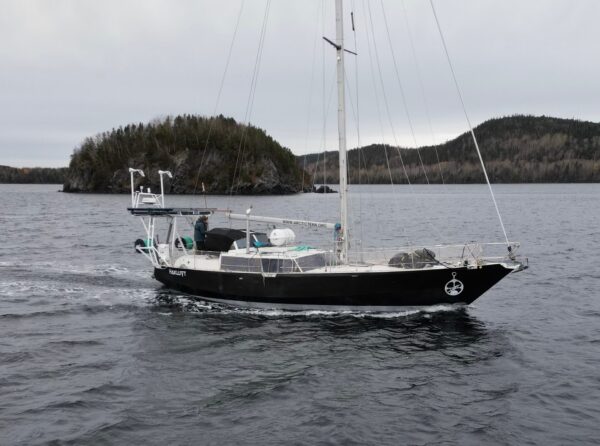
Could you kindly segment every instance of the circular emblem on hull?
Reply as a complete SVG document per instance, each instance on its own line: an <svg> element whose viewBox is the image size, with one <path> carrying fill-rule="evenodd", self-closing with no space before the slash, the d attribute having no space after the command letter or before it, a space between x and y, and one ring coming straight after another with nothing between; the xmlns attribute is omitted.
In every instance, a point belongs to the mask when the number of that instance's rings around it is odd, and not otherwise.
<svg viewBox="0 0 600 446"><path fill-rule="evenodd" d="M456 274L454 271L452 274L452 279L446 283L445 287L445 291L448 295L452 296L456 296L462 293L464 286L462 282L460 280L456 279Z"/></svg>

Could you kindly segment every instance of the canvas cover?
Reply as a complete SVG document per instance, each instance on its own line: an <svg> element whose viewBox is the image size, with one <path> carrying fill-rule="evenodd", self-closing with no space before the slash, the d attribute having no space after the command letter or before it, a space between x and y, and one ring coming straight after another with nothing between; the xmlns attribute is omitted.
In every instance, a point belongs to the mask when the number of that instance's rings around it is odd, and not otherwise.
<svg viewBox="0 0 600 446"><path fill-rule="evenodd" d="M237 240L244 239L246 235L246 232L241 230L228 228L215 228L206 232L205 245L205 249L208 251L216 251L225 252L229 250L233 242Z"/></svg>
<svg viewBox="0 0 600 446"><path fill-rule="evenodd" d="M429 249L423 248L408 253L404 252L397 253L390 259L388 263L390 266L402 268L424 268L428 266L432 266L439 263L435 258L435 253Z"/></svg>

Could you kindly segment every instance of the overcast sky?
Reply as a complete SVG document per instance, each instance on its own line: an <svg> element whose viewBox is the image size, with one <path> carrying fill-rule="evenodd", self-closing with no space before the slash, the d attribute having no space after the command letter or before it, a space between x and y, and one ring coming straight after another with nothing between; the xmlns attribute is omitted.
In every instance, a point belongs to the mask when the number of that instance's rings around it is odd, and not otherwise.
<svg viewBox="0 0 600 446"><path fill-rule="evenodd" d="M15 166L67 166L71 154L83 138L122 125L183 113L213 114L241 0L101 0L0 0L0 164ZM489 118L516 113L540 114L600 121L600 73L600 0L435 0L436 9L472 122L476 124ZM441 142L467 130L428 0L421 0L383 1L393 48L416 137L411 135L389 46L380 0L370 1L376 46L371 45L372 72L369 55L369 9L365 0L345 1L346 47L355 48L348 17L354 3L358 57L347 56L349 147L357 145L356 121L352 105L356 103L355 60L358 64L358 90L361 144L383 141L411 146ZM335 38L333 0L303 0L274 0L271 6L251 121L297 154L323 150L323 107L327 109L325 146L336 149L335 111L333 50L321 41L322 34ZM246 0L217 112L243 121L266 0ZM380 82L377 54L390 115L388 120ZM410 26L416 57L412 53L406 22Z"/></svg>

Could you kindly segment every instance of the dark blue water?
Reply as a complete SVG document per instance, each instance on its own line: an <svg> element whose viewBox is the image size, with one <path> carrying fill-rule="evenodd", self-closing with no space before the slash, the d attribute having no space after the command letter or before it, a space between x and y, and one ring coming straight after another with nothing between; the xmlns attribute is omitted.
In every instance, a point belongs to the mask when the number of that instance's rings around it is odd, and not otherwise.
<svg viewBox="0 0 600 446"><path fill-rule="evenodd" d="M600 346L599 185L503 185L496 188L510 238L522 241L521 254L529 256L531 269L505 279L468 308L435 307L419 312L370 314L238 310L195 301L159 287L143 257L133 253L133 241L142 234L138 221L125 212L129 196L57 194L57 186L0 186L0 445L75 444L219 444L598 444L600 416ZM354 225L355 238L370 246L434 241L503 240L484 186L421 186L411 195L408 188L366 187L353 196L353 209L361 211L361 226ZM335 221L338 196L307 194L289 197L208 197L209 205L243 210L252 203L255 213ZM297 231L299 239L313 243L330 238L330 234ZM201 198L168 197L170 204L203 205ZM213 216L211 226L226 223Z"/></svg>

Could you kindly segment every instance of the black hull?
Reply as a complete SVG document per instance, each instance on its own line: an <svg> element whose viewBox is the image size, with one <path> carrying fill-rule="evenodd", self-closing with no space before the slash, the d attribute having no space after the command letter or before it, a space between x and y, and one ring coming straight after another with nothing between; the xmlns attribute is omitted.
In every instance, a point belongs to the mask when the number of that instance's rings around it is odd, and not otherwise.
<svg viewBox="0 0 600 446"><path fill-rule="evenodd" d="M280 274L270 277L257 273L241 273L218 271L205 271L171 268L155 268L154 277L168 287L209 300L223 301L241 305L280 308L367 307L375 310L394 307L428 306L442 304L470 304L513 270L502 265L493 264L474 269L464 268L442 269L407 270L371 273L322 273ZM460 281L460 292L452 291L453 280Z"/></svg>

